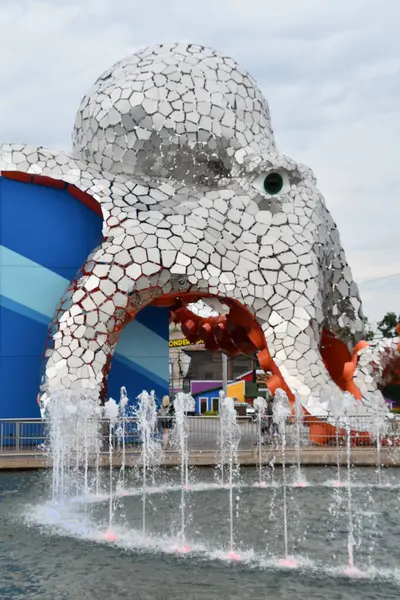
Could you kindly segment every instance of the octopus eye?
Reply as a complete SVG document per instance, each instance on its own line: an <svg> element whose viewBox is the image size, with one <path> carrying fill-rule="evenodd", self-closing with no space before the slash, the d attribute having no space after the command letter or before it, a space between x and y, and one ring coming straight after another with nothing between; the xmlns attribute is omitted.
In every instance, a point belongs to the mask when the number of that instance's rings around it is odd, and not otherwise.
<svg viewBox="0 0 400 600"><path fill-rule="evenodd" d="M264 190L268 193L272 195L279 193L283 187L283 179L280 173L276 172L277 173L271 173L265 177L263 184Z"/></svg>
<svg viewBox="0 0 400 600"><path fill-rule="evenodd" d="M288 175L285 171L281 170L279 171L274 171L267 174L263 174L257 177L257 178L253 183L254 187L259 191L267 195L276 195L280 193L285 192L289 189L290 185Z"/></svg>

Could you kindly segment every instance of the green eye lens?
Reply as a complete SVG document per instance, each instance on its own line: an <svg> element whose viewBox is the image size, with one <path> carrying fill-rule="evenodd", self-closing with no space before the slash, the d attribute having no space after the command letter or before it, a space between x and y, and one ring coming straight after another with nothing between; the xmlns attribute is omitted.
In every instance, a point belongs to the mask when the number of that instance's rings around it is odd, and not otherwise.
<svg viewBox="0 0 400 600"><path fill-rule="evenodd" d="M278 173L271 173L266 176L264 180L263 185L265 192L271 195L278 194L281 190L283 186L283 180L282 176Z"/></svg>

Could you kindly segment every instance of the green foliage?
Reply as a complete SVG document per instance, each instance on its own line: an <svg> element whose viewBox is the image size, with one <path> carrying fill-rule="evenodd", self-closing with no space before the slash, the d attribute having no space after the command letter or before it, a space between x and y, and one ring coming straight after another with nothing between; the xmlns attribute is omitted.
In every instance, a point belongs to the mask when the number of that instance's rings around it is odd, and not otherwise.
<svg viewBox="0 0 400 600"><path fill-rule="evenodd" d="M400 402L400 385L396 384L390 384L383 388L382 391L383 396L395 402Z"/></svg>
<svg viewBox="0 0 400 600"><path fill-rule="evenodd" d="M218 416L219 414L219 412L217 411L208 411L204 412L201 416Z"/></svg>
<svg viewBox="0 0 400 600"><path fill-rule="evenodd" d="M365 342L366 341L373 341L375 337L375 332L371 329L366 329L364 337Z"/></svg>
<svg viewBox="0 0 400 600"><path fill-rule="evenodd" d="M372 328L372 327L367 318L368 317L363 317L363 321L365 326L364 340L366 341L370 341L374 340L375 334L375 333Z"/></svg>
<svg viewBox="0 0 400 600"><path fill-rule="evenodd" d="M382 320L378 322L377 326L378 330L382 333L383 337L387 338L391 338L396 337L396 326L400 319L395 312L388 312L383 318Z"/></svg>
<svg viewBox="0 0 400 600"><path fill-rule="evenodd" d="M388 312L383 318L382 320L377 323L377 330L381 333L384 338L391 338L396 337L396 326L400 321L400 316L398 317L395 312ZM368 320L367 317L363 317L363 320L365 327L364 339L367 341L373 341L375 338L377 332L373 330L372 326Z"/></svg>

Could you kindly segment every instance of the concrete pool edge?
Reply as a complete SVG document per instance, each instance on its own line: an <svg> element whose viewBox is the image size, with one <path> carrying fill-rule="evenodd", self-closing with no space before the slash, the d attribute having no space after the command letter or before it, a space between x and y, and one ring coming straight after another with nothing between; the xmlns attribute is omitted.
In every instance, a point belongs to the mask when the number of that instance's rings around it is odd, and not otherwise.
<svg viewBox="0 0 400 600"><path fill-rule="evenodd" d="M0 470L19 470L51 468L51 459L45 451L37 450L18 452L0 452ZM306 448L301 450L300 454L302 466L337 466L337 454L336 449L326 448ZM218 454L215 450L204 449L206 450L196 450L189 453L189 466L215 467L219 463ZM355 466L365 466L376 467L377 461L376 448L353 448L351 455L351 463ZM241 466L257 466L259 458L258 450L255 446L255 449L239 450L237 457ZM394 453L383 448L380 457L381 466L390 467L400 467L400 453ZM267 448L262 451L262 462L265 467L271 462L276 466L282 465L281 451ZM179 453L171 451L165 453L159 466L170 467L176 467L180 465ZM126 468L140 466L141 456L139 451L126 451ZM286 465L297 465L297 452L293 449L286 449ZM100 467L109 467L109 454L105 452L100 454ZM113 467L121 467L122 453L115 452L113 458ZM345 449L341 449L340 454L340 464L345 465L347 460ZM95 456L88 464L94 466Z"/></svg>

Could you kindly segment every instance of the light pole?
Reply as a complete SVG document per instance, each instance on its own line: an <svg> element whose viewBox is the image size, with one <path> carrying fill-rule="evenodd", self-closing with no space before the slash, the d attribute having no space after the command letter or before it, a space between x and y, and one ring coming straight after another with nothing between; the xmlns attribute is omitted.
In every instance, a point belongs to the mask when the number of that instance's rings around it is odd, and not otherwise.
<svg viewBox="0 0 400 600"><path fill-rule="evenodd" d="M169 365L170 363L170 387L171 397L174 397L175 385L179 391L183 385L183 371L182 366L181 353L178 351L175 355L175 353L170 356ZM178 371L175 374L175 369Z"/></svg>
<svg viewBox="0 0 400 600"><path fill-rule="evenodd" d="M226 397L227 395L228 373L228 356L224 353L222 353L222 372L223 390Z"/></svg>

